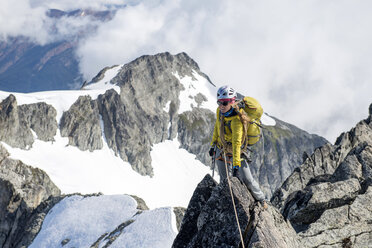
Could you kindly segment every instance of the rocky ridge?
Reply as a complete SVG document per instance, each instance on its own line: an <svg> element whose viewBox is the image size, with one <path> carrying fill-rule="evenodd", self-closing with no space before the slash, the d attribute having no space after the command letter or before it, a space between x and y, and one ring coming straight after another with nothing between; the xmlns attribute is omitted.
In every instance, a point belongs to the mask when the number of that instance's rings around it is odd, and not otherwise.
<svg viewBox="0 0 372 248"><path fill-rule="evenodd" d="M304 247L369 247L372 243L372 211L371 207L372 181L372 104L370 105L368 118L358 123L355 128L339 136L335 145L326 145L319 148L310 156L306 156L303 164L295 170L275 193L271 201L275 206L279 208L285 218L289 220L296 230Z"/></svg>
<svg viewBox="0 0 372 248"><path fill-rule="evenodd" d="M208 174L199 184L194 193L184 216L180 230L171 248L233 247L241 247L241 241L238 227L235 216L231 197L227 179L218 185ZM268 248L275 247L292 248L299 247L299 245L295 231L290 224L286 222L276 208L270 206L265 211L260 204L255 202L252 196L246 187L237 178L230 178L238 217L243 236L245 247L257 247Z"/></svg>

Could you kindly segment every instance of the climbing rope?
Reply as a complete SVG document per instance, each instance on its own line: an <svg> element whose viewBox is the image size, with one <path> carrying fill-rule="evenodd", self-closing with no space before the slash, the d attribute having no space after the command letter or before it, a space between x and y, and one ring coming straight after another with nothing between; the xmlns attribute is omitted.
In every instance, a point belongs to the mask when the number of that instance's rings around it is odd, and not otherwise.
<svg viewBox="0 0 372 248"><path fill-rule="evenodd" d="M244 241L241 229L238 218L238 216L234 199L232 189L231 182L229 177L228 168L226 160L226 155L225 151L223 151L224 159L225 164L226 174L228 181L230 192L230 193L232 200L233 206L238 227L241 240L242 247L245 248Z"/></svg>

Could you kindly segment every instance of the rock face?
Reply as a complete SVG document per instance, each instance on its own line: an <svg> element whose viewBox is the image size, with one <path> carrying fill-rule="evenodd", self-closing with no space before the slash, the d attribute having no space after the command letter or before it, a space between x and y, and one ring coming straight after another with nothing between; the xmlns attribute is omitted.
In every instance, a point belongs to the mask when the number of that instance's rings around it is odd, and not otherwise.
<svg viewBox="0 0 372 248"><path fill-rule="evenodd" d="M131 108L123 104L119 94L114 90L109 90L104 95L100 95L98 99L100 111L103 121L105 138L109 147L125 161L129 162L134 170L138 172L142 175L153 175L151 164L150 148L153 143L149 140L152 138L146 134L148 133L144 128L149 125L144 123L145 119L139 119L144 122L142 124L138 123L138 119L133 114L135 113L130 113Z"/></svg>
<svg viewBox="0 0 372 248"><path fill-rule="evenodd" d="M372 120L371 113L368 118L360 122L350 131L341 135L334 145L326 145L315 150L314 154L307 156L303 164L298 168L291 175L275 193L272 199L272 203L279 208L283 214L292 224L301 238L303 247L368 247L372 242L372 210L371 205L372 181Z"/></svg>
<svg viewBox="0 0 372 248"><path fill-rule="evenodd" d="M187 209L181 225L180 231L173 244L172 248L187 247L239 247L241 241L232 203L230 192L227 180L218 185L214 181L208 174L197 187ZM271 206L265 211L259 204L254 202L254 199L245 186L241 184L239 180L231 177L232 189L237 209L237 213L244 239L245 247L299 247L295 231L283 218L277 210Z"/></svg>
<svg viewBox="0 0 372 248"><path fill-rule="evenodd" d="M57 131L56 110L51 106L44 103L38 103L18 106L14 95L10 95L0 103L0 140L3 141L12 146L24 149L31 147L34 141L32 130L36 133L38 139L46 141L52 141Z"/></svg>
<svg viewBox="0 0 372 248"><path fill-rule="evenodd" d="M181 76L193 76L193 71L205 76L194 61L184 53L178 54L174 56L168 53L163 53L153 56L143 56L128 64L124 65L120 72L111 82L121 87L120 98L113 96L113 92L100 98L101 106L109 110L109 107L119 109L120 118L126 121L115 127L110 122L105 116L105 112L110 115L114 113L111 111L102 111L103 118L105 126L105 134L116 133L116 139L115 136L106 135L107 141L110 147L114 147L123 159L127 159L135 170L142 174L148 175L152 175L150 152L152 145L163 141L167 139L172 139L176 137L178 128L177 129L178 116L176 114L180 104L179 95L183 87L175 75L176 71ZM167 104L170 105L168 113L164 109ZM131 151L127 151L129 146ZM120 106L116 103L121 102ZM126 138L117 137L118 135ZM114 102L108 102L112 99Z"/></svg>
<svg viewBox="0 0 372 248"><path fill-rule="evenodd" d="M99 109L96 101L92 101L92 99L88 96L81 96L70 108L68 111L64 112L60 122L60 129L62 137L68 137L70 145L76 146L82 150L87 150L91 151L103 148L102 136L102 132L100 124Z"/></svg>
<svg viewBox="0 0 372 248"><path fill-rule="evenodd" d="M0 235L0 247L21 247L30 243L41 227L42 220L46 213L55 202L52 198L60 195L60 191L50 179L46 173L42 171L23 164L21 161L10 159L8 154L4 147L0 145Z"/></svg>

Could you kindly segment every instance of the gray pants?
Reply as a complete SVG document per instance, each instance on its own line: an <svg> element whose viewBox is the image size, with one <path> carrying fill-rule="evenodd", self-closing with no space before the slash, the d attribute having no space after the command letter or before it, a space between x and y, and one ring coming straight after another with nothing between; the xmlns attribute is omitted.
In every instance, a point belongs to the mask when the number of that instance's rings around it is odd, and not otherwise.
<svg viewBox="0 0 372 248"><path fill-rule="evenodd" d="M241 163L240 173L241 177L241 181L243 181L252 194L254 198L258 201L266 199L265 198L265 196L261 190L258 183L253 178L247 162L244 159ZM227 178L225 164L225 162L220 160L216 160L216 165L217 163L218 170L220 177L220 182ZM217 149L216 154L216 158L220 157L220 155L223 159L223 153L221 150ZM232 158L233 157L229 158L226 156L227 161L231 161L232 165ZM229 171L231 171L231 165L227 163Z"/></svg>

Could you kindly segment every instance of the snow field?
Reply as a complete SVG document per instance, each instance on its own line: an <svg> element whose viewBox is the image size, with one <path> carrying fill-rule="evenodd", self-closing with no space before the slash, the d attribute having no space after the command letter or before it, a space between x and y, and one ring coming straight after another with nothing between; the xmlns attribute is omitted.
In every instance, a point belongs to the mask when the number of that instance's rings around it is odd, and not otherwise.
<svg viewBox="0 0 372 248"><path fill-rule="evenodd" d="M63 240L70 239L66 247L75 247L88 248L104 234L113 232L119 225L129 220L134 220L134 222L126 227L118 238L110 247L140 247L144 248L149 247L170 247L176 235L176 229L173 229L174 216L172 208L163 208L147 211L137 215L137 203L132 197L125 195L98 196L86 197L76 195L65 198L52 209L46 216L39 233L29 248L52 247L62 247L61 243ZM106 243L102 241L100 248Z"/></svg>
<svg viewBox="0 0 372 248"><path fill-rule="evenodd" d="M96 193L100 192L107 195L118 194L127 194L136 195L144 199L148 206L151 208L170 206L181 206L186 207L196 186L210 170L193 156L185 150L179 148L180 144L177 140L169 141L154 145L151 152L152 161L152 165L154 169L154 177L142 176L134 171L128 163L115 156L113 151L107 147L107 143L104 142L104 148L100 150L96 150L92 152L79 150L78 147L68 146L68 138L61 137L58 129L54 142L45 142L37 139L29 150L24 150L17 148L13 148L6 144L2 143L11 155L11 158L18 159L29 165L42 169L49 175L51 179L61 190L65 194L79 193L86 194Z"/></svg>

